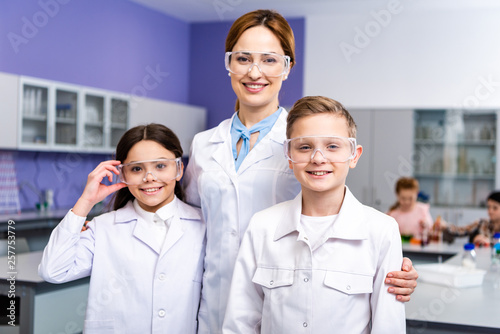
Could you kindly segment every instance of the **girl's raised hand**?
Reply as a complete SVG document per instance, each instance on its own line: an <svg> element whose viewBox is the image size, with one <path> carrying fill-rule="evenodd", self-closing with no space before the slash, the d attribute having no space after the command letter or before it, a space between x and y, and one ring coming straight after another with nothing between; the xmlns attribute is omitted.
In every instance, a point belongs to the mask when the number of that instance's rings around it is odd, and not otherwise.
<svg viewBox="0 0 500 334"><path fill-rule="evenodd" d="M72 210L75 214L82 217L86 217L94 205L105 199L107 196L120 189L126 187L126 184L122 183L107 185L101 183L106 177L111 183L113 180L113 174L119 175L119 170L115 167L120 164L120 161L115 160L103 161L89 174L85 188L81 196L75 205Z"/></svg>

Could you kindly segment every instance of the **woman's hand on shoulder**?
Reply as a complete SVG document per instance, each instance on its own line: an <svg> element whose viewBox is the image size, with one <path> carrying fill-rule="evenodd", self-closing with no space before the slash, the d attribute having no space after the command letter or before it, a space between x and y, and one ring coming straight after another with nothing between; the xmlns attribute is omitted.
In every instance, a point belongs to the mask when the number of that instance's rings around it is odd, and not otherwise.
<svg viewBox="0 0 500 334"><path fill-rule="evenodd" d="M89 213L93 206L103 200L111 194L127 185L123 183L119 183L108 185L103 184L102 182L106 177L111 183L113 180L113 174L119 175L119 172L116 166L120 164L120 161L114 160L109 160L100 163L88 176L87 182L84 191L72 210L76 215L84 217Z"/></svg>
<svg viewBox="0 0 500 334"><path fill-rule="evenodd" d="M400 271L390 272L387 274L385 282L392 285L392 286L388 288L388 292L396 295L396 299L403 302L408 302L417 285L418 274L408 257L403 258L402 270Z"/></svg>

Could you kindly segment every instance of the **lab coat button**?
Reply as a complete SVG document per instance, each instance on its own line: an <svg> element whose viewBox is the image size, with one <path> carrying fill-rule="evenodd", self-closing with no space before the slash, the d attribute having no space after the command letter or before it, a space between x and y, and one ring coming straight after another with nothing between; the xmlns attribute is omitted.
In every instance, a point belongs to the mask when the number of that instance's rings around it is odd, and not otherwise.
<svg viewBox="0 0 500 334"><path fill-rule="evenodd" d="M307 322L304 322L303 325L303 327L307 327L308 326Z"/></svg>
<svg viewBox="0 0 500 334"><path fill-rule="evenodd" d="M346 287L347 290L350 290L351 288L350 284L349 286L348 284Z"/></svg>
<svg viewBox="0 0 500 334"><path fill-rule="evenodd" d="M166 275L162 273L160 274L159 274L158 278L160 278L158 279L162 281L165 280L166 276Z"/></svg>
<svg viewBox="0 0 500 334"><path fill-rule="evenodd" d="M274 281L272 280L268 283L271 285L275 284L274 283Z"/></svg>
<svg viewBox="0 0 500 334"><path fill-rule="evenodd" d="M166 315L166 311L162 309L158 312L158 314L160 317L164 317Z"/></svg>
<svg viewBox="0 0 500 334"><path fill-rule="evenodd" d="M306 283L310 280L307 278L308 277L304 278L304 282L306 282Z"/></svg>

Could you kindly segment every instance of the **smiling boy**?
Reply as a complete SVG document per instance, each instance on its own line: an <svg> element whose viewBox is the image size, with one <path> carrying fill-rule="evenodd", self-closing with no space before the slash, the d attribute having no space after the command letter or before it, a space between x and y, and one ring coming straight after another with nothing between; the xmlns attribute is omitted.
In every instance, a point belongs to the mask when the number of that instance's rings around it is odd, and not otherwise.
<svg viewBox="0 0 500 334"><path fill-rule="evenodd" d="M405 320L404 305L385 290L384 278L388 272L399 269L402 259L401 241L396 220L358 202L345 184L349 169L355 167L364 149L356 143L356 123L340 103L325 97L302 97L289 112L287 123L287 139L284 145L289 164L303 191L293 200L281 203L254 215L242 241L233 276L223 333L405 333Z"/></svg>

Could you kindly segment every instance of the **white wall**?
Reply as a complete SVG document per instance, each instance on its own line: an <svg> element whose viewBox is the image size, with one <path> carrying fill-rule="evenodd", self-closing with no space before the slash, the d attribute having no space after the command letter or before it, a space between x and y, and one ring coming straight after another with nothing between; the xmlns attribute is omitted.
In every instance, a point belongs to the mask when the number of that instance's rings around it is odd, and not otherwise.
<svg viewBox="0 0 500 334"><path fill-rule="evenodd" d="M348 5L343 3L343 10L308 16L306 20L306 43L304 95L326 95L339 100L349 108L423 108L477 106L483 108L500 107L500 2L484 1L438 1L435 5L433 1L390 0L371 2L353 1Z"/></svg>

